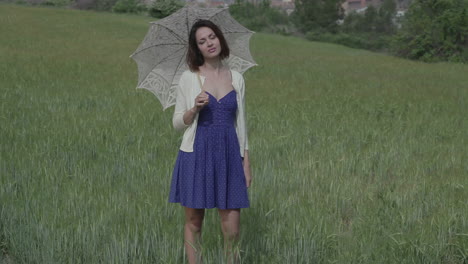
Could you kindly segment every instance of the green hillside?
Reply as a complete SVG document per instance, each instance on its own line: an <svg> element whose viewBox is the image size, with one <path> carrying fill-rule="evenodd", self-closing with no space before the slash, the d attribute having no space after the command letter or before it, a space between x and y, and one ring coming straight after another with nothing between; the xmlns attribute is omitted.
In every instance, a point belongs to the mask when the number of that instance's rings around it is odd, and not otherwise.
<svg viewBox="0 0 468 264"><path fill-rule="evenodd" d="M252 54L259 65L245 73L250 152L254 181L250 190L251 208L242 211L241 238L242 263L468 263L468 65L443 63L426 64L335 45L311 42L296 38L256 33L251 42ZM164 112L156 98L149 92L135 89L137 81L137 66L129 57L146 34L151 18L71 10L39 8L0 4L0 253L0 262L25 263L183 263L183 209L167 202L172 171L181 138L172 127L172 108ZM208 210L204 227L203 248L206 263L222 263L222 238L217 211Z"/></svg>

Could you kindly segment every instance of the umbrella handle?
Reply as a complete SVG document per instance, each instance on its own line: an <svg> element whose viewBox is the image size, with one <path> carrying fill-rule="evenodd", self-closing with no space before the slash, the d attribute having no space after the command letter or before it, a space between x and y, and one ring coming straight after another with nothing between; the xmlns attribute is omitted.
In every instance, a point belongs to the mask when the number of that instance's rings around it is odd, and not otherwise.
<svg viewBox="0 0 468 264"><path fill-rule="evenodd" d="M203 86L201 80L199 72L197 72L197 76L200 86L201 91L204 92Z"/></svg>
<svg viewBox="0 0 468 264"><path fill-rule="evenodd" d="M202 92L206 92L203 88L203 84L202 84L199 72L197 72L197 77L199 82L200 88Z"/></svg>

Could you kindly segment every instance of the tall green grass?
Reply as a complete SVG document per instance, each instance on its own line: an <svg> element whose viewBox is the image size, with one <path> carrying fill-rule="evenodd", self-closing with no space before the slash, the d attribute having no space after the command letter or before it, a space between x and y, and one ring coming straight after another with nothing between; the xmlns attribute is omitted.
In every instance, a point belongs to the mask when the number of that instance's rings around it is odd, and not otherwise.
<svg viewBox="0 0 468 264"><path fill-rule="evenodd" d="M248 122L251 160L254 180L250 190L251 208L242 211L242 263L468 263L468 96L468 66L457 64L424 64L335 45L310 42L291 37L257 34L252 39L252 52L259 65L246 73ZM0 9L0 247L5 263L179 263L184 262L183 243L183 212L180 206L167 203L171 175L181 137L173 130L171 121L172 109L165 112L151 93L136 89L137 67L129 57L146 34L150 18L68 10L21 7L2 4ZM217 211L209 210L204 223L203 248L206 263L222 263L222 238Z"/></svg>

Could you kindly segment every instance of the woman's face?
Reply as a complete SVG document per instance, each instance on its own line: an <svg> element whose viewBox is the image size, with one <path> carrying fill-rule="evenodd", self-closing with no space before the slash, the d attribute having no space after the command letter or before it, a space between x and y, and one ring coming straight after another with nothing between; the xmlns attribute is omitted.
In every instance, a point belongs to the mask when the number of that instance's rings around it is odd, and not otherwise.
<svg viewBox="0 0 468 264"><path fill-rule="evenodd" d="M220 52L221 52L221 48L219 40L215 33L210 28L206 27L202 27L197 30L195 35L198 47L201 52L203 57L206 59L210 59L219 56Z"/></svg>

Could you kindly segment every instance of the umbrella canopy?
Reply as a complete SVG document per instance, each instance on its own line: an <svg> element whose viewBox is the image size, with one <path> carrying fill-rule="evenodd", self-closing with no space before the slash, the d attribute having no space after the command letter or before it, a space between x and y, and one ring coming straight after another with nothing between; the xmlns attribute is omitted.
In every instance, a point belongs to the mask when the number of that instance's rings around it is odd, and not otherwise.
<svg viewBox="0 0 468 264"><path fill-rule="evenodd" d="M250 54L249 45L250 38L254 33L243 26L229 15L228 8L199 8L191 6L186 6L173 14L163 19L151 23L150 29L142 42L134 53L130 57L136 61L138 68L139 75L137 88L142 88L151 91L160 101L164 110L175 104L176 96L176 88L181 75L189 67L186 63L186 55L188 48L188 39L191 27L199 19L206 19L211 21L217 25L223 33L230 49L230 55L224 62L232 69L242 73L251 67L257 65Z"/></svg>

